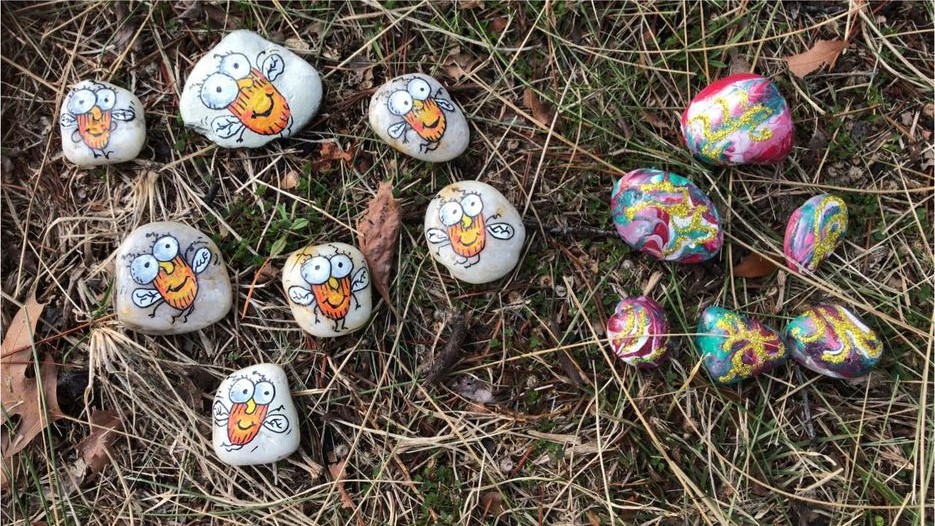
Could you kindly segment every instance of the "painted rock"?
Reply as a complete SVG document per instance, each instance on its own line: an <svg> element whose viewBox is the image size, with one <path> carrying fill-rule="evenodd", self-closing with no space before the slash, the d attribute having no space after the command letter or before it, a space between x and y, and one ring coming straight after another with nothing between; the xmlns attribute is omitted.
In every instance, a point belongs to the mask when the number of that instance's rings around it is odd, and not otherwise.
<svg viewBox="0 0 935 526"><path fill-rule="evenodd" d="M682 114L681 125L684 140L692 154L700 160L713 165L756 164L771 164L780 162L786 158L791 150L794 138L793 121L788 105L773 82L766 78L753 74L735 74L710 84L695 97Z"/></svg>
<svg viewBox="0 0 935 526"><path fill-rule="evenodd" d="M214 450L220 460L228 464L238 466L272 463L287 457L298 449L300 438L298 414L292 400L286 375L282 368L273 364L259 364L236 371L222 382L216 394L212 409L213 430L212 439Z"/></svg>
<svg viewBox="0 0 935 526"><path fill-rule="evenodd" d="M466 119L450 95L439 82L429 76L421 74L408 74L391 79L375 91L371 99L369 107L369 121L372 128L381 139L399 151L423 161L440 162L451 160L465 151L469 143L470 132Z"/></svg>
<svg viewBox="0 0 935 526"><path fill-rule="evenodd" d="M720 384L731 384L770 371L786 360L786 348L776 331L756 320L718 306L710 306L703 311L697 327L696 343L701 353L703 364L714 381Z"/></svg>
<svg viewBox="0 0 935 526"><path fill-rule="evenodd" d="M847 206L841 198L827 194L820 194L809 199L792 214L787 224L784 241L784 251L787 265L794 271L803 270L812 273L833 252L846 233L848 220Z"/></svg>
<svg viewBox="0 0 935 526"><path fill-rule="evenodd" d="M668 345L668 325L663 307L651 298L641 296L639 297L627 297L618 302L614 313L610 318L607 325L607 337L614 353L626 363L641 368L655 368L668 358L670 349Z"/></svg>
<svg viewBox="0 0 935 526"><path fill-rule="evenodd" d="M282 282L294 317L302 329L315 336L322 337L335 337L350 333L363 327L369 319L372 311L371 286L369 270L363 254L353 246L342 243L329 243L318 245L311 245L293 253L287 260L283 269Z"/></svg>
<svg viewBox="0 0 935 526"><path fill-rule="evenodd" d="M132 92L105 82L87 80L74 85L62 102L59 120L63 152L66 158L74 164L82 166L93 166L125 162L137 157L146 139L146 130L144 112L141 102Z"/></svg>
<svg viewBox="0 0 935 526"><path fill-rule="evenodd" d="M179 102L181 115L185 125L194 129L223 148L260 147L277 138L292 136L303 128L317 112L322 98L322 83L318 72L309 64L287 49L264 39L252 31L238 30L230 33L196 63L187 79Z"/></svg>
<svg viewBox="0 0 935 526"><path fill-rule="evenodd" d="M855 378L867 375L879 360L882 353L882 344L876 334L858 317L843 307L835 305L817 305L789 322L783 334L784 340L791 355L799 364L815 372L836 378Z"/></svg>
<svg viewBox="0 0 935 526"><path fill-rule="evenodd" d="M131 330L152 334L178 334L201 329L225 317L231 307L232 295L231 283L221 253L211 239L192 227L174 222L154 222L135 229L118 248L115 258L115 309L118 320Z"/></svg>
<svg viewBox="0 0 935 526"><path fill-rule="evenodd" d="M518 211L503 195L490 185L477 181L464 181L451 184L443 188L428 205L424 221L424 233L433 258L447 268L455 278L473 284L488 283L504 277L516 266L520 258L525 237L525 229Z"/></svg>
<svg viewBox="0 0 935 526"><path fill-rule="evenodd" d="M712 201L692 182L676 174L654 169L638 169L628 173L614 185L611 200L613 221L620 236L633 248L654 256L659 259L684 263L694 263L707 260L717 255L723 243L723 236L718 213Z"/></svg>

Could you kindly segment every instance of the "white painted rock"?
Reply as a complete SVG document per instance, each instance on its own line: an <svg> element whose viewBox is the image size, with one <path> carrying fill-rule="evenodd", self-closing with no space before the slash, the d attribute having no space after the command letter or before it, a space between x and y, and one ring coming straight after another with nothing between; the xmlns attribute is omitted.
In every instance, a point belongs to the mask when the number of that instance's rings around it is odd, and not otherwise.
<svg viewBox="0 0 935 526"><path fill-rule="evenodd" d="M300 438L298 414L292 400L286 375L282 368L273 364L259 364L235 372L222 382L216 394L212 410L213 430L212 440L215 452L221 461L237 466L272 463L287 457L298 449Z"/></svg>
<svg viewBox="0 0 935 526"><path fill-rule="evenodd" d="M369 270L363 254L353 246L342 243L329 243L320 245L311 245L293 253L287 260L283 268L282 281L294 317L301 328L316 337L335 337L350 333L363 327L369 319L372 311L371 286Z"/></svg>
<svg viewBox="0 0 935 526"><path fill-rule="evenodd" d="M146 130L144 112L141 102L132 92L105 82L87 80L77 83L67 94L62 104L59 120L63 152L68 161L80 166L93 166L125 162L137 157L146 139Z"/></svg>
<svg viewBox="0 0 935 526"><path fill-rule="evenodd" d="M230 33L196 63L187 79L180 101L180 112L185 125L194 129L222 147L261 147L277 137L288 137L300 131L318 111L322 96L322 84L318 72L309 64L287 49L264 39L252 31L238 30Z"/></svg>
<svg viewBox="0 0 935 526"><path fill-rule="evenodd" d="M424 232L432 256L449 270L455 278L469 283L478 284L494 281L508 274L519 262L525 237L525 229L519 214L512 204L492 186L476 181L466 181L451 184L442 189L430 203L426 211L424 223Z"/></svg>
<svg viewBox="0 0 935 526"><path fill-rule="evenodd" d="M433 78L423 74L407 74L390 80L376 90L371 99L369 109L369 123L380 138L397 150L423 161L440 162L451 160L465 151L469 143L470 131L463 113L440 83Z"/></svg>
<svg viewBox="0 0 935 526"><path fill-rule="evenodd" d="M115 309L118 320L131 330L152 334L178 334L201 329L225 317L231 307L232 295L231 283L220 251L210 238L192 227L176 222L157 222L144 225L132 231L117 250L115 258Z"/></svg>

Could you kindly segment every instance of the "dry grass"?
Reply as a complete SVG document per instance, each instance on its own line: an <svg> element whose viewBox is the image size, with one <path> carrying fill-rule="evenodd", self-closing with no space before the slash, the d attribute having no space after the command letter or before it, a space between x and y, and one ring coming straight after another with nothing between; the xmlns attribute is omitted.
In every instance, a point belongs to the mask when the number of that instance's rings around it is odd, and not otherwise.
<svg viewBox="0 0 935 526"><path fill-rule="evenodd" d="M466 9L439 3L208 3L181 19L185 6L166 3L2 4L2 282L4 327L32 290L48 304L38 330L43 338L79 327L38 347L60 363L67 419L59 421L17 457L15 490L3 494L3 523L348 524L500 523L513 524L931 524L933 520L933 341L933 3L855 2L722 2L487 4ZM812 302L831 297L866 317L885 341L886 356L866 382L838 382L789 367L737 387L717 390L698 367L691 339L682 337L673 363L656 372L637 372L613 361L602 342L603 323L620 293L638 293L656 271L662 275L652 294L664 304L677 331L690 334L701 308L715 302L779 324ZM247 27L298 50L323 73L328 91L322 112L302 134L258 150L221 150L181 126L176 103L191 65L228 30ZM353 226L381 180L392 179L405 213L392 298L399 320L381 303L366 331L335 340L311 340L293 324L277 278L253 280L278 240L289 252L311 241L356 241ZM221 244L235 280L235 306L225 320L197 334L153 338L124 331L109 315L114 249L141 222L183 220L211 234ZM681 147L676 116L693 93L743 60L776 80L794 109L798 138L793 157L781 166L711 169L698 163ZM727 220L728 246L712 264L672 267L632 253L612 235L607 203L613 179L636 167L663 167L692 178L714 197ZM477 177L502 189L524 212L530 234L524 261L511 276L488 287L455 282L429 258L420 230L423 206L448 181ZM277 465L235 469L220 464L210 449L209 408L214 388L228 372L262 360L285 364L303 420L300 452ZM417 69L445 80L473 126L471 150L451 163L434 167L399 155L378 141L364 119L371 88L390 76ZM67 85L84 78L107 79L135 90L145 105L150 136L140 160L119 166L81 171L62 160L55 118ZM802 200L818 191L833 191L847 200L853 221L846 241L815 278L777 274L761 280L733 279L731 267L751 249L778 260L785 219ZM75 474L76 444L89 433L88 408L114 409L125 424L109 464L98 477ZM422 384L418 372L445 344L453 315L471 314L463 359L441 387ZM817 38L850 41L834 69L796 80L780 58L806 50ZM318 164L322 143L336 140L354 151L353 163ZM528 88L558 111L556 120L534 121L549 111L523 106ZM334 483L335 459L346 459L343 485ZM300 178L294 189L279 186L291 171Z"/></svg>

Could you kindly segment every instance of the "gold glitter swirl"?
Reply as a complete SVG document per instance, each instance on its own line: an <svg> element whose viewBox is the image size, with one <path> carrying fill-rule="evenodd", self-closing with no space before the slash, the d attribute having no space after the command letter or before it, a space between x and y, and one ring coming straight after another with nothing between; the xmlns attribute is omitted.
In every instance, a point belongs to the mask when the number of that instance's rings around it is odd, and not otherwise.
<svg viewBox="0 0 935 526"><path fill-rule="evenodd" d="M716 328L725 332L724 339L721 345L722 350L732 349L735 344L741 344L740 350L735 351L731 357L731 368L718 380L722 383L728 383L738 378L745 378L751 376L755 368L769 361L771 353L766 349L777 346L778 340L767 332L756 328L747 328L738 315L731 313L725 313L715 324ZM758 359L753 363L748 364L743 361L744 357L751 352Z"/></svg>
<svg viewBox="0 0 935 526"><path fill-rule="evenodd" d="M702 135L706 141L701 150L702 155L711 158L716 158L722 154L723 148L718 146L719 142L743 128L750 128L749 136L753 141L758 142L766 140L772 137L772 130L768 128L756 129L772 116L772 110L766 106L759 104L750 107L746 107L741 115L735 119L730 118L730 107L726 97L715 97L713 102L721 107L721 124L717 131L713 131L710 117L704 113L693 118L689 122L689 126L694 126L695 122L702 121ZM746 106L748 102L748 93L740 91L735 94L739 99L738 106Z"/></svg>
<svg viewBox="0 0 935 526"><path fill-rule="evenodd" d="M704 220L704 215L708 210L708 206L700 206L691 204L691 194L688 186L676 187L669 179L664 179L658 182L650 182L639 185L640 191L646 193L657 192L675 194L679 194L680 198L677 203L672 204L646 200L626 207L625 214L629 221L633 221L640 212L647 208L657 208L663 210L673 218L690 218L688 224L673 220L668 223L676 233L672 238L683 236L693 240L695 244L704 244L717 238L718 232L718 227ZM681 247L667 242L661 249L664 256L668 256L679 251ZM692 231L702 231L703 235L699 237L690 235Z"/></svg>
<svg viewBox="0 0 935 526"><path fill-rule="evenodd" d="M830 327L830 331L841 345L833 349L826 347L820 358L827 363L836 364L842 363L852 352L856 351L872 360L878 358L882 352L882 346L874 333L860 320L844 308L824 306L812 309L804 314L813 322L815 327L814 331L806 332L800 324L792 327L791 334L794 339L807 345L826 338Z"/></svg>
<svg viewBox="0 0 935 526"><path fill-rule="evenodd" d="M815 244L812 260L815 266L833 252L836 247L841 236L847 227L848 217L846 205L840 198L830 195L823 198L815 208L812 225ZM830 209L837 205L837 212L829 215L826 220L822 220L825 211Z"/></svg>
<svg viewBox="0 0 935 526"><path fill-rule="evenodd" d="M613 343L615 352L624 347L628 340L638 339L644 335L648 335L650 323L649 317L645 309L628 306L629 307L618 315L618 319L622 319L625 325L617 331L613 339ZM621 356L632 353L635 349L628 349L617 352Z"/></svg>

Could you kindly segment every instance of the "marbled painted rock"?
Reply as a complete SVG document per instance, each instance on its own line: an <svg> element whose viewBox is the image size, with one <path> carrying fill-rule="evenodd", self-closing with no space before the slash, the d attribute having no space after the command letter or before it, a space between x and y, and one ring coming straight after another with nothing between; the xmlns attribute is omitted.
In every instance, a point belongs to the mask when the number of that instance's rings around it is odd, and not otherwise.
<svg viewBox="0 0 935 526"><path fill-rule="evenodd" d="M342 243L328 243L319 245L311 245L293 253L287 260L283 269L282 282L294 317L303 330L318 337L335 337L350 333L363 327L369 319L372 311L372 297L370 274L363 254L353 246Z"/></svg>
<svg viewBox="0 0 935 526"><path fill-rule="evenodd" d="M686 144L693 155L700 160L713 165L754 164L771 164L781 162L790 153L794 138L793 121L788 105L773 82L757 74L735 74L710 84L695 97L684 111L681 120L682 133Z"/></svg>
<svg viewBox="0 0 935 526"><path fill-rule="evenodd" d="M837 378L856 378L866 375L878 362L882 353L882 344L876 334L858 317L843 307L835 305L817 305L789 322L783 334L783 338L792 357L801 365L818 373Z"/></svg>
<svg viewBox="0 0 935 526"><path fill-rule="evenodd" d="M152 334L178 334L201 329L225 317L231 307L232 295L231 283L221 253L211 239L192 227L177 222L157 222L144 225L134 230L118 248L115 258L115 309L118 320L131 330Z"/></svg>
<svg viewBox="0 0 935 526"><path fill-rule="evenodd" d="M802 270L813 273L817 268L835 249L846 233L848 221L847 205L838 197L827 194L820 194L809 199L792 214L787 224L784 241L784 251L788 267L795 271Z"/></svg>
<svg viewBox="0 0 935 526"><path fill-rule="evenodd" d="M626 363L641 368L656 368L668 357L670 350L668 343L668 326L664 310L661 305L651 298L642 296L623 298L617 305L607 324L607 337L614 353Z"/></svg>
<svg viewBox="0 0 935 526"><path fill-rule="evenodd" d="M516 266L520 258L525 238L525 229L518 211L501 193L491 186L478 181L464 181L451 184L442 189L429 204L425 214L424 233L429 246L429 250L434 259L446 267L455 278L473 284L487 283L502 278Z"/></svg>
<svg viewBox="0 0 935 526"><path fill-rule="evenodd" d="M309 64L287 49L264 39L252 31L238 30L230 33L196 63L186 81L180 101L180 112L185 125L194 129L222 147L226 148L263 146L275 138L292 136L303 128L318 111L322 96L322 84L318 72Z"/></svg>
<svg viewBox="0 0 935 526"><path fill-rule="evenodd" d="M613 221L620 236L633 248L654 256L659 259L684 263L694 263L707 260L717 255L723 243L723 236L718 213L712 201L692 182L676 174L654 169L638 169L628 173L614 185L611 200Z"/></svg>
<svg viewBox="0 0 935 526"><path fill-rule="evenodd" d="M703 311L697 327L696 343L701 353L703 364L714 381L720 384L732 384L771 370L786 360L786 348L776 331L756 320L718 306L710 306Z"/></svg>
<svg viewBox="0 0 935 526"><path fill-rule="evenodd" d="M215 452L221 461L237 466L272 463L287 457L298 449L300 438L298 415L291 397L286 375L282 368L273 364L259 364L235 372L222 382L215 396L212 411L213 429L212 440Z"/></svg>
<svg viewBox="0 0 935 526"><path fill-rule="evenodd" d="M66 158L74 164L82 166L92 166L125 162L137 157L146 139L144 111L140 100L130 91L105 82L87 80L76 84L65 97L61 108L59 120L63 152Z"/></svg>
<svg viewBox="0 0 935 526"><path fill-rule="evenodd" d="M443 86L432 77L422 74L407 74L390 80L376 90L371 99L369 109L369 122L376 134L389 145L403 153L424 161L441 162L451 160L465 151L468 146L470 134L468 125L463 113Z"/></svg>

